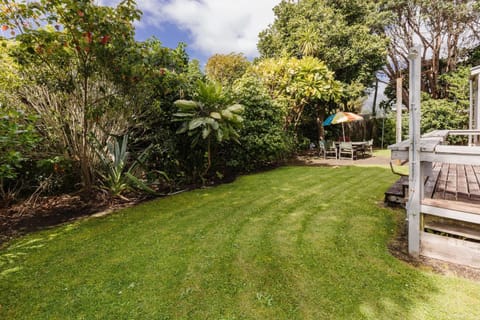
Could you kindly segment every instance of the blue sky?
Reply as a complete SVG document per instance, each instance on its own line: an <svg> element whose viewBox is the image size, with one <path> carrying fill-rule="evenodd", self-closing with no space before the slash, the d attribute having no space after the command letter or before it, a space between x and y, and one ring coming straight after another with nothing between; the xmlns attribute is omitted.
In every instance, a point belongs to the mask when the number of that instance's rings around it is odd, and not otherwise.
<svg viewBox="0 0 480 320"><path fill-rule="evenodd" d="M180 42L186 42L187 50L191 58L199 59L203 64L212 54L219 53L241 52L251 59L258 55L256 44L258 40L258 33L267 27L274 20L273 9L281 0L148 0L137 0L137 5L143 13L142 19L135 24L137 40L144 40L155 35L166 47L175 47ZM100 5L117 5L121 0L97 0Z"/></svg>

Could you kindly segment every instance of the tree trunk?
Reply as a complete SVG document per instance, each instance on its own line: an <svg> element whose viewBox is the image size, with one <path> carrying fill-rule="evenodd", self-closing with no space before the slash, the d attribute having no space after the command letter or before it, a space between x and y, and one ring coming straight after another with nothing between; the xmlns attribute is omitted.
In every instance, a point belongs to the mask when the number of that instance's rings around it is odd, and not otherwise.
<svg viewBox="0 0 480 320"><path fill-rule="evenodd" d="M209 135L207 143L207 165L201 177L203 185L204 184L206 180L205 177L208 173L211 167L211 139Z"/></svg>
<svg viewBox="0 0 480 320"><path fill-rule="evenodd" d="M92 168L91 169L92 164L89 158L88 131L89 133L88 106L88 77L85 73L84 77L83 86L84 95L83 100L83 117L82 140L81 144L82 146L82 150L80 160L80 165L82 180L84 191L90 191L93 185L91 172ZM85 60L84 65L85 71L87 68L87 63Z"/></svg>
<svg viewBox="0 0 480 320"><path fill-rule="evenodd" d="M323 126L323 122L325 119L325 109L323 108L318 108L318 105L316 105L317 113L316 121L317 125L318 141L323 140L325 140L325 131Z"/></svg>
<svg viewBox="0 0 480 320"><path fill-rule="evenodd" d="M376 123L376 108L378 92L378 78L376 78L375 85L374 97L372 107L372 111L371 113L373 122ZM376 137L376 126L374 125L373 124L371 128L370 136L372 139L375 135Z"/></svg>

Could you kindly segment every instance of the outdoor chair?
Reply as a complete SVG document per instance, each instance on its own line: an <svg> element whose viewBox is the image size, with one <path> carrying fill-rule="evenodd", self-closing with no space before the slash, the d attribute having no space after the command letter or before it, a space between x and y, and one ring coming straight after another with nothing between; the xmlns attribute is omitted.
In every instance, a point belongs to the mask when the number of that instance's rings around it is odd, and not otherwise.
<svg viewBox="0 0 480 320"><path fill-rule="evenodd" d="M325 159L325 151L326 153L325 142L323 140L319 140L318 142L319 150L319 157L324 157Z"/></svg>
<svg viewBox="0 0 480 320"><path fill-rule="evenodd" d="M351 142L340 142L339 151L339 159L349 159L353 160L357 158L356 150L353 146Z"/></svg>
<svg viewBox="0 0 480 320"><path fill-rule="evenodd" d="M330 141L325 143L324 144L324 159L332 158L337 159L338 157L337 152L337 148L334 141Z"/></svg>
<svg viewBox="0 0 480 320"><path fill-rule="evenodd" d="M373 156L373 139L370 140L369 139L364 147L364 151L363 149L364 156L366 154L370 154L368 155Z"/></svg>

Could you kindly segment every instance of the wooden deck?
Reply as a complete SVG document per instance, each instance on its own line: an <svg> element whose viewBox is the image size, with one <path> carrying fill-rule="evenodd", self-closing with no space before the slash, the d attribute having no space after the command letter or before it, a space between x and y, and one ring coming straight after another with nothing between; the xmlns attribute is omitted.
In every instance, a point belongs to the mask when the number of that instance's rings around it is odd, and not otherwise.
<svg viewBox="0 0 480 320"><path fill-rule="evenodd" d="M421 207L423 214L420 233L421 245L421 254L428 257L480 268L480 165L463 165L447 163L433 163L432 168L432 174L424 183L424 189L425 195L422 201ZM386 203L405 204L408 197L408 177L401 177L385 194Z"/></svg>
<svg viewBox="0 0 480 320"><path fill-rule="evenodd" d="M438 176L431 192L431 198L436 199L450 200L466 202L472 202L480 204L480 165L464 165L444 163L435 163L433 166L433 176ZM426 192L429 193L428 186L426 187Z"/></svg>
<svg viewBox="0 0 480 320"><path fill-rule="evenodd" d="M480 165L463 165L444 163L433 163L433 174L429 179L425 181L425 198L466 202L480 205ZM401 177L385 194L387 203L390 201L399 204L404 204L407 199L408 185L408 177Z"/></svg>

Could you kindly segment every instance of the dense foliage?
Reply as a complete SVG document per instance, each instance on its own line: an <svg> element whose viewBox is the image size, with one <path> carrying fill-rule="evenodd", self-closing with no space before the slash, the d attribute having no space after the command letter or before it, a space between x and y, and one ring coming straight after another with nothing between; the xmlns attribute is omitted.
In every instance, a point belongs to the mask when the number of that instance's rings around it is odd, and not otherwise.
<svg viewBox="0 0 480 320"><path fill-rule="evenodd" d="M124 1L116 8L96 6L90 1L71 1L43 1L18 5L14 2L7 5L3 12L7 14L7 22L20 33L16 38L17 45L13 47L12 54L16 61L21 77L27 81L17 91L18 96L29 111L38 115L38 131L45 140L50 142L46 151L59 155L66 154L69 158L78 160L79 174L83 187L88 191L94 184L95 151L90 142L92 137L104 143L112 132L119 133L126 127L128 115L127 106L116 83L116 76L122 73L122 59L134 41L132 22L140 16L133 1Z"/></svg>
<svg viewBox="0 0 480 320"><path fill-rule="evenodd" d="M241 115L244 110L244 106L237 104L231 104L228 98L224 93L221 86L215 83L206 83L199 81L197 84L197 89L193 100L178 100L174 102L179 111L173 115L181 122L181 127L177 130L177 134L187 134L191 142L191 146L194 151L197 147L204 152L200 153L201 158L207 158L204 164L202 160L193 163L195 169L198 169L198 176L205 182L206 177L212 167L212 155L217 151L217 147L220 143L232 140L238 142L239 135L238 131L241 127L243 120Z"/></svg>
<svg viewBox="0 0 480 320"><path fill-rule="evenodd" d="M461 130L468 129L469 111L469 78L470 70L469 66L459 66L456 70L442 75L439 80L445 91L445 98L439 99L435 99L427 93L422 93L421 102L421 110L422 114L421 123L421 130L422 134L435 130ZM396 116L395 112L389 112L384 123L384 145L395 143L395 130ZM404 113L402 124L403 130L402 135L404 139L408 139L408 113ZM449 142L452 143L462 143L467 142L460 136L451 136Z"/></svg>
<svg viewBox="0 0 480 320"><path fill-rule="evenodd" d="M22 175L26 175L24 164L31 160L34 148L38 142L38 136L34 127L34 123L35 119L28 116L23 111L14 109L5 105L0 102L0 208L2 203L7 204L15 198L16 194L22 190L23 179Z"/></svg>
<svg viewBox="0 0 480 320"><path fill-rule="evenodd" d="M233 91L234 99L244 106L245 110L242 116L244 120L242 128L239 133L239 144L231 144L227 150L226 157L228 160L227 165L237 172L249 172L253 171L277 164L289 156L293 147L291 139L283 128L285 116L285 112L268 94L266 90L258 79L247 74L241 79L236 82Z"/></svg>
<svg viewBox="0 0 480 320"><path fill-rule="evenodd" d="M271 58L260 61L252 67L251 72L255 75L260 78L267 91L271 98L277 100L279 104L283 107L286 115L284 124L284 128L288 130L292 130L296 139L298 134L297 130L302 121L305 108L309 107L313 107L316 111L320 126L330 108L335 101L339 101L344 93L341 83L334 79L334 73L330 71L326 64L314 57L304 57L303 59L291 58ZM323 132L320 132L320 136L323 136Z"/></svg>
<svg viewBox="0 0 480 320"><path fill-rule="evenodd" d="M444 74L439 78L445 89L445 99L433 99L429 94L424 94L422 100L422 110L421 129L423 133L438 129L453 129L455 130L468 129L469 111L469 73L470 69L467 67L459 67L456 71ZM450 137L450 143L456 143L465 142L459 137Z"/></svg>
<svg viewBox="0 0 480 320"><path fill-rule="evenodd" d="M314 56L325 62L335 74L336 79L348 84L359 83L365 86L369 86L374 78L375 72L385 64L387 39L381 33L376 32L382 21L383 16L380 12L380 3L373 1L356 0L352 1L306 0L293 2L284 0L274 8L275 20L273 24L261 33L258 47L263 57L278 57L286 54L295 57Z"/></svg>
<svg viewBox="0 0 480 320"><path fill-rule="evenodd" d="M247 69L250 63L244 55L239 53L232 53L228 54L216 54L209 58L205 67L205 72L208 79L212 81L218 82L224 86L231 86L235 80L241 78Z"/></svg>
<svg viewBox="0 0 480 320"><path fill-rule="evenodd" d="M476 30L473 22L478 15L476 1L447 2L417 1L282 1L274 8L275 22L260 34L259 49L262 57L250 63L242 53L216 54L209 58L203 74L199 61L189 59L183 42L173 49L164 47L160 40L154 38L141 42L135 41L133 24L141 15L134 0L123 0L115 7L98 5L92 0L49 0L27 1L1 0L0 23L3 32L10 35L9 39L2 38L0 50L0 172L2 199L13 198L23 189L25 193L62 192L105 189L110 196L123 197L134 190L153 193L179 189L187 185L208 182L274 165L284 160L305 141L306 146L325 136L322 124L327 116L338 111L360 111L366 89L374 82L376 72L385 66L387 52L391 55L386 71L390 77L406 74L402 47L402 22L425 28L431 34L440 29L446 32L446 37L422 39L426 47L438 48L451 36L448 58L437 54L427 63L422 77L425 91L430 94L423 97L423 130L466 127L468 100L468 63L473 63L478 55L474 41L468 42L455 38ZM386 120L385 140L391 136L392 121ZM471 4L471 13L462 10ZM455 29L451 14L458 20Z"/></svg>

